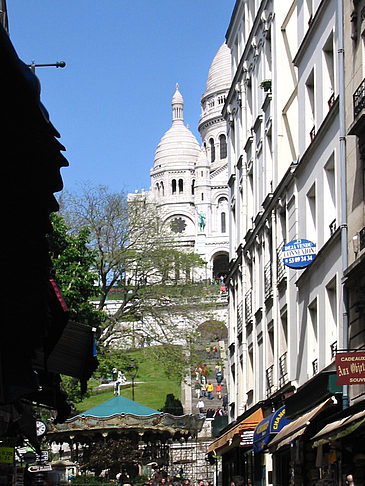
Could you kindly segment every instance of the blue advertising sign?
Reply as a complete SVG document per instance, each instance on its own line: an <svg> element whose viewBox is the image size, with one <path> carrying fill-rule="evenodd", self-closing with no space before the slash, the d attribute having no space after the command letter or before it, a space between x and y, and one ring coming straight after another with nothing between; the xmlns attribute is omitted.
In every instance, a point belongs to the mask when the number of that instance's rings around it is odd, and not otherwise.
<svg viewBox="0 0 365 486"><path fill-rule="evenodd" d="M254 432L253 443L253 448L254 452L259 452L263 450L268 443L272 437L272 435L277 433L286 425L291 421L285 417L285 406L282 406L276 411L261 421L257 426Z"/></svg>
<svg viewBox="0 0 365 486"><path fill-rule="evenodd" d="M305 239L297 239L299 240L294 240L285 245L282 250L283 263L287 266L294 269L302 269L310 265L316 256L316 247L315 243Z"/></svg>

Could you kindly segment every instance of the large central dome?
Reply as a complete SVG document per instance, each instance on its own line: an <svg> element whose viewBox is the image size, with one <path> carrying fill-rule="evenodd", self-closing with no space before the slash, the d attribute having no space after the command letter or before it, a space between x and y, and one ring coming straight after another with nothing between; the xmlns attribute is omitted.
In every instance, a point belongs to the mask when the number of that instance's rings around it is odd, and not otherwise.
<svg viewBox="0 0 365 486"><path fill-rule="evenodd" d="M163 136L159 143L155 153L154 168L166 167L168 165L175 169L185 167L195 163L200 153L200 146L197 140L190 130L184 125L183 114L183 107L184 105L182 96L177 85L175 94L172 99L172 103L173 119L171 127Z"/></svg>
<svg viewBox="0 0 365 486"><path fill-rule="evenodd" d="M218 51L211 64L208 75L206 89L206 94L223 89L224 89L231 84L231 61L230 50L225 42L223 43Z"/></svg>

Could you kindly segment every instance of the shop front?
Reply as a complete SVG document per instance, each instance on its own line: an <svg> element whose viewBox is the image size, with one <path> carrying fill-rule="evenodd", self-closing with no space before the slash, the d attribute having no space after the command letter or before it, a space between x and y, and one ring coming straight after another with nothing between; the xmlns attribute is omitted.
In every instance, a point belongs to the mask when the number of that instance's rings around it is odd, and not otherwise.
<svg viewBox="0 0 365 486"><path fill-rule="evenodd" d="M257 459L262 463L267 475L266 484L273 484L272 471L272 457L268 450L267 446L270 440L278 434L290 421L290 420L286 418L285 411L285 406L282 406L259 423L254 432L253 441L253 451Z"/></svg>
<svg viewBox="0 0 365 486"><path fill-rule="evenodd" d="M330 397L318 405L294 419L282 428L268 444L269 451L273 454L273 482L276 486L293 485L303 485L312 486L317 485L320 478L318 469L316 466L316 455L313 449L311 438L321 427L325 421L336 408L337 401L334 397Z"/></svg>
<svg viewBox="0 0 365 486"><path fill-rule="evenodd" d="M365 485L365 410L356 411L361 407L365 407L365 401L355 407L351 407L341 413L346 416L333 421L324 426L319 432L312 437L312 447L315 453L319 479L316 484L319 485L334 486L340 484L345 484L347 475L352 475L356 486L361 486Z"/></svg>
<svg viewBox="0 0 365 486"><path fill-rule="evenodd" d="M254 432L257 426L263 419L263 412L261 408L257 408L254 412L250 411L240 417L240 420L236 422L209 446L208 451L209 455L222 457L222 486L229 486L233 480L237 485L247 484L249 478L252 484L265 485L265 470L260 457L255 457L253 450L253 440Z"/></svg>

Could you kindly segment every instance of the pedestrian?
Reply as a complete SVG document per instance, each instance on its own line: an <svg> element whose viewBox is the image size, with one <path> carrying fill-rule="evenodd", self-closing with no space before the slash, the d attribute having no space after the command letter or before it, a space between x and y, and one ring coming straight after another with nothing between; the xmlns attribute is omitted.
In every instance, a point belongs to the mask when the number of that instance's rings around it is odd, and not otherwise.
<svg viewBox="0 0 365 486"><path fill-rule="evenodd" d="M212 400L213 398L213 388L214 390L213 384L209 381L207 385L206 386L206 390L208 395L208 399Z"/></svg>
<svg viewBox="0 0 365 486"><path fill-rule="evenodd" d="M206 358L209 359L210 357L210 353L211 349L210 346L207 346L206 349Z"/></svg>
<svg viewBox="0 0 365 486"><path fill-rule="evenodd" d="M226 394L224 394L222 401L222 405L224 410L227 411L228 405L228 395Z"/></svg>
<svg viewBox="0 0 365 486"><path fill-rule="evenodd" d="M215 345L214 350L215 359L218 359L219 357L219 351L217 345L216 347Z"/></svg>
<svg viewBox="0 0 365 486"><path fill-rule="evenodd" d="M201 397L197 403L196 407L198 408L201 415L205 414L204 413L204 403L202 399Z"/></svg>
<svg viewBox="0 0 365 486"><path fill-rule="evenodd" d="M194 386L195 388L196 397L199 398L201 395L201 391L202 385L198 382L196 382Z"/></svg>
<svg viewBox="0 0 365 486"><path fill-rule="evenodd" d="M218 399L221 399L222 385L219 383L217 383L215 387L215 389L217 396Z"/></svg>
<svg viewBox="0 0 365 486"><path fill-rule="evenodd" d="M346 474L346 480L345 482L347 486L355 486L354 479L353 481L353 476L352 474L348 474L347 476Z"/></svg>

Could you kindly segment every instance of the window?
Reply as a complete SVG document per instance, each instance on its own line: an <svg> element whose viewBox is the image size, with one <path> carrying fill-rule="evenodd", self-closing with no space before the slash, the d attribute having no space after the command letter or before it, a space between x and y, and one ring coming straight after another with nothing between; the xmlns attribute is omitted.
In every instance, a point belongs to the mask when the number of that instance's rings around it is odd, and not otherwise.
<svg viewBox="0 0 365 486"><path fill-rule="evenodd" d="M164 185L162 181L161 180L160 187L161 191L161 195L164 196Z"/></svg>
<svg viewBox="0 0 365 486"><path fill-rule="evenodd" d="M316 210L316 188L314 184L307 194L306 217L306 232L308 239L317 244L317 239Z"/></svg>
<svg viewBox="0 0 365 486"><path fill-rule="evenodd" d="M212 137L209 141L211 154L211 162L212 164L215 160L215 147L213 138Z"/></svg>
<svg viewBox="0 0 365 486"><path fill-rule="evenodd" d="M226 136L222 134L222 135L219 136L220 150L220 158L221 160L226 158L227 156L227 147Z"/></svg>
<svg viewBox="0 0 365 486"><path fill-rule="evenodd" d="M333 348L335 343L337 346L337 321L338 323L337 314L337 288L336 275L332 280L326 287L326 302L325 315L326 329L328 332L328 346L326 346L326 352L328 360L327 359L326 364L330 362L333 358Z"/></svg>
<svg viewBox="0 0 365 486"><path fill-rule="evenodd" d="M317 303L316 298L308 307L308 368L308 372L309 376L318 373L318 326Z"/></svg>
<svg viewBox="0 0 365 486"><path fill-rule="evenodd" d="M222 233L226 233L226 214L227 213L223 212L221 214L221 231Z"/></svg>
<svg viewBox="0 0 365 486"><path fill-rule="evenodd" d="M179 194L183 193L183 180L181 179L179 179L178 184L179 190Z"/></svg>
<svg viewBox="0 0 365 486"><path fill-rule="evenodd" d="M194 195L195 191L195 179L192 180L191 190L191 194Z"/></svg>
<svg viewBox="0 0 365 486"><path fill-rule="evenodd" d="M324 114L332 107L335 98L334 91L334 62L333 31L325 43L323 50L323 100L325 105L324 108Z"/></svg>
<svg viewBox="0 0 365 486"><path fill-rule="evenodd" d="M308 141L312 142L315 136L316 131L315 122L315 96L314 73L313 69L306 82L306 104L305 108L306 114L306 130L308 134L310 140Z"/></svg>
<svg viewBox="0 0 365 486"><path fill-rule="evenodd" d="M201 193L201 199L203 202L204 198L204 193Z"/></svg>
<svg viewBox="0 0 365 486"><path fill-rule="evenodd" d="M324 229L325 233L325 239L328 239L336 230L337 225L336 216L336 195L335 191L336 187L335 171L334 158L334 154L332 154L330 158L325 167L324 188L324 199L323 197L324 205L324 215L325 225Z"/></svg>
<svg viewBox="0 0 365 486"><path fill-rule="evenodd" d="M174 178L172 181L172 194L176 194L176 187L177 189L176 181Z"/></svg>

